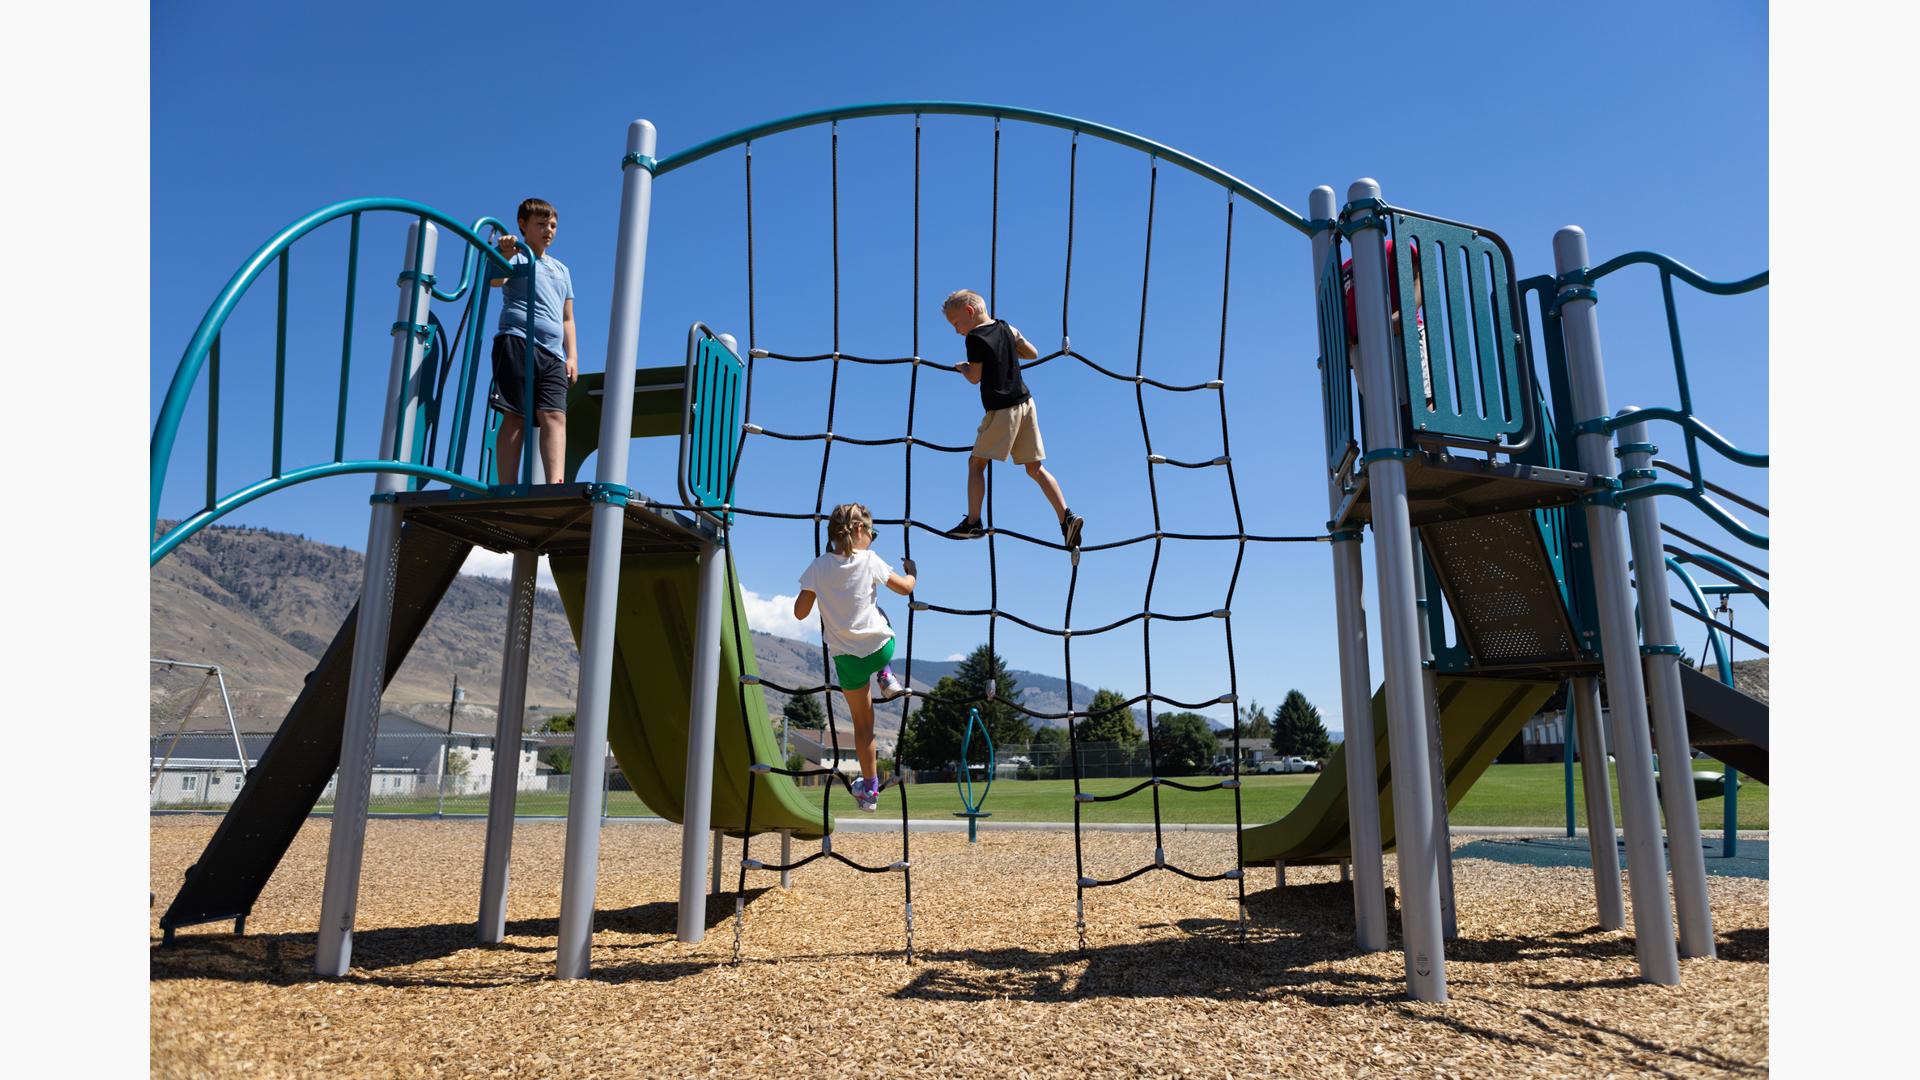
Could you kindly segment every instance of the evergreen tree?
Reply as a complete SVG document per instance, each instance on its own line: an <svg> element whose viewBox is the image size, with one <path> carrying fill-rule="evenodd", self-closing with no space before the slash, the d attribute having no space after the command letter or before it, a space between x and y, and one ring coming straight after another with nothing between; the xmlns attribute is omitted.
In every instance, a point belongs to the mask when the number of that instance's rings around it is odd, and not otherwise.
<svg viewBox="0 0 1920 1080"><path fill-rule="evenodd" d="M1126 698L1114 690L1102 689L1097 691L1087 710L1089 715L1076 723L1076 738L1083 743L1112 743L1128 746L1136 744L1141 740L1141 732L1132 710L1125 705Z"/></svg>
<svg viewBox="0 0 1920 1080"><path fill-rule="evenodd" d="M825 730L826 717L815 694L795 695L789 699L783 710L783 718L789 729Z"/></svg>
<svg viewBox="0 0 1920 1080"><path fill-rule="evenodd" d="M1178 712L1156 717L1154 747L1161 775L1175 775L1205 773L1213 760L1218 744L1211 725L1204 716L1190 712Z"/></svg>
<svg viewBox="0 0 1920 1080"><path fill-rule="evenodd" d="M952 676L943 677L904 724L897 753L901 761L915 769L938 769L958 760L971 709L977 708L995 747L1026 744L1033 738L1033 728L1027 717L1007 703L1017 700L1018 684L1007 672L1005 661L983 644L965 659ZM995 686L994 699L961 704L984 696L990 682ZM984 748L977 738L972 752L975 760L984 760Z"/></svg>
<svg viewBox="0 0 1920 1080"><path fill-rule="evenodd" d="M1295 755L1318 760L1323 759L1331 752L1331 738L1317 710L1299 690L1290 690L1275 716L1274 723L1273 750L1277 756Z"/></svg>

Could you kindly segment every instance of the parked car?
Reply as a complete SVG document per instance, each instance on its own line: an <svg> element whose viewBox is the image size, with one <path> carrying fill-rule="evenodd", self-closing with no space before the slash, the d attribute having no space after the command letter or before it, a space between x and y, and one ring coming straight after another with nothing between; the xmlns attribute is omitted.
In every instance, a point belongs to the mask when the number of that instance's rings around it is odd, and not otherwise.
<svg viewBox="0 0 1920 1080"><path fill-rule="evenodd" d="M1225 759L1214 762L1210 767L1209 772L1213 775L1230 775L1234 773L1234 762L1230 759Z"/></svg>
<svg viewBox="0 0 1920 1080"><path fill-rule="evenodd" d="M1320 771L1320 763L1297 756L1288 756L1263 760L1256 771L1263 774L1284 774L1316 772Z"/></svg>

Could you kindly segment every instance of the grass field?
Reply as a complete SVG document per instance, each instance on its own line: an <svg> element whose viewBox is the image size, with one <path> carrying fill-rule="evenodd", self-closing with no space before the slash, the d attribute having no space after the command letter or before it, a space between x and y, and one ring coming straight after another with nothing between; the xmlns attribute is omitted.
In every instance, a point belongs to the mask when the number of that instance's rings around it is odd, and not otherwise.
<svg viewBox="0 0 1920 1080"><path fill-rule="evenodd" d="M1492 765L1451 815L1452 825L1560 826L1566 821L1562 764ZM1063 822L1072 820L1072 782L1061 780L1028 781L997 780L983 807L996 821ZM1243 778L1241 818L1249 826L1275 820L1296 807L1318 775L1255 775ZM1231 823L1234 819L1233 795L1223 791L1197 793L1161 788L1162 820L1169 823ZM913 819L951 819L963 806L953 784L914 786L907 794ZM1152 822L1152 792L1143 791L1124 801L1085 805L1083 822ZM1769 792L1766 785L1746 779L1737 795L1740 829L1769 829ZM520 796L516 811L522 816L565 816L566 795L526 793ZM373 813L434 813L437 803L434 799L376 800L372 804ZM607 797L608 816L629 817L651 814L632 792L619 791ZM447 797L443 812L450 815L485 815L485 795ZM1085 780L1083 789L1097 795L1114 794L1140 782L1136 779ZM1723 819L1722 799L1716 798L1699 803L1702 828L1719 829ZM882 794L878 816L899 816L899 791L890 790ZM1584 800L1577 774L1574 793L1577 824L1586 825ZM836 814L853 812L844 791L835 793L831 804ZM1199 784L1218 782L1218 777L1186 777L1180 781ZM818 799L819 789L808 789L810 798ZM1702 761L1701 768L1718 767Z"/></svg>

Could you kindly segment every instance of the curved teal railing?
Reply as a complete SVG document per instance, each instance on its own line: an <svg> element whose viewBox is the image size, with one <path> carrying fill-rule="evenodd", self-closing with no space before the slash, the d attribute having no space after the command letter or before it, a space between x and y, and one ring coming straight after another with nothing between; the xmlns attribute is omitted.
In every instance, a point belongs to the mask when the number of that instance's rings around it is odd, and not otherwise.
<svg viewBox="0 0 1920 1080"><path fill-rule="evenodd" d="M1691 477L1689 484L1661 481L1612 493L1615 506L1662 495L1682 497L1741 541L1766 550L1771 538L1750 528L1713 499L1707 489L1699 451L1702 442L1734 464L1767 469L1771 461L1768 453L1743 450L1697 419L1672 284L1677 279L1710 295L1738 295L1764 288L1770 280L1767 270L1733 282L1714 281L1668 256L1640 250L1623 254L1592 268L1573 271L1555 280L1555 288L1569 284L1588 286L1617 271L1633 265L1651 265L1658 268L1679 397L1678 405L1641 408L1605 419L1604 427L1609 434L1639 421L1674 423L1682 429Z"/></svg>
<svg viewBox="0 0 1920 1080"><path fill-rule="evenodd" d="M1315 228L1297 213L1250 184L1203 161L1165 145L1113 127L1055 113L988 103L928 100L861 104L816 110L737 130L659 159L652 171L656 178L730 148L778 133L840 120L901 115L955 115L1019 121L1058 128L1095 137L1144 152L1220 185L1304 234L1311 235Z"/></svg>
<svg viewBox="0 0 1920 1080"><path fill-rule="evenodd" d="M163 399L150 442L150 536L158 528L160 504L172 451L195 387L203 373L207 376L206 500L202 507L151 540L150 562L157 562L195 532L250 501L305 481L344 474L387 472L484 493L490 464L484 449L474 456L476 476L466 472L471 400L480 369L489 289L475 287L485 267L507 275L516 271L479 232L488 228L496 237L507 230L498 220L484 217L468 226L421 202L394 198L362 198L331 204L300 218L279 231L245 261L214 300L190 340ZM414 446L405 449L398 441L407 424L396 425L394 444L380 458L350 459L345 454L346 407L351 371L363 216L372 213L394 213L435 225L463 244L459 285L443 291L432 274L423 277L431 298L444 302L467 301L452 342L437 314L420 322L417 293L405 322L393 328L425 337L427 349L421 375L428 389L415 399ZM338 396L332 460L293 468L285 463L288 292L295 242L342 217L350 221ZM270 471L266 477L221 495L218 489L222 331L237 307L270 266L276 266L275 385ZM454 410L443 425L441 412L457 352L460 377L453 382ZM417 234L413 265L419 264L425 228ZM444 466L434 461L442 440L447 448ZM401 283L413 275L403 270Z"/></svg>

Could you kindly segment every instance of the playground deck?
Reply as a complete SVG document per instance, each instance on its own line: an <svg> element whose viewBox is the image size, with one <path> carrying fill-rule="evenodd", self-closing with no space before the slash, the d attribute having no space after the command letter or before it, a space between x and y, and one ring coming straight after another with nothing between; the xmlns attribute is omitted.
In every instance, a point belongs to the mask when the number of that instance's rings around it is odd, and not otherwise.
<svg viewBox="0 0 1920 1080"><path fill-rule="evenodd" d="M478 822L373 821L368 836L353 968L343 980L316 979L312 962L329 822L309 820L260 898L243 938L216 926L182 931L174 948L160 950L157 918L213 828L203 818L156 818L152 827L152 1069L155 1076L449 1073L577 1076L836 1073L966 1075L1551 1075L1655 1072L1679 1077L1754 1074L1768 1069L1768 882L1718 876L1709 882L1720 960L1683 962L1679 987L1640 982L1630 931L1596 931L1586 870L1505 864L1462 854L1456 863L1461 939L1449 946L1450 1005L1408 1002L1396 934L1393 951L1360 955L1352 948L1351 898L1332 867L1292 868L1286 892L1275 893L1271 871L1251 872L1249 945L1235 946L1232 889L1158 874L1088 898L1089 952L1074 951L1070 833L994 831L972 848L959 833L914 838L917 964L900 962L897 890L831 865L801 872L791 892L758 887L749 895L745 966L730 968L732 896L710 903L706 941L690 945L674 940L679 829L640 823L605 830L593 976L569 982L552 979L563 835L561 823L522 823L515 833L506 943L488 948L473 943L484 826ZM1168 858L1202 867L1231 860L1229 833L1168 833ZM1143 836L1088 833L1088 872L1102 873L1139 862ZM847 832L835 848L874 861L897 851L897 835Z"/></svg>

